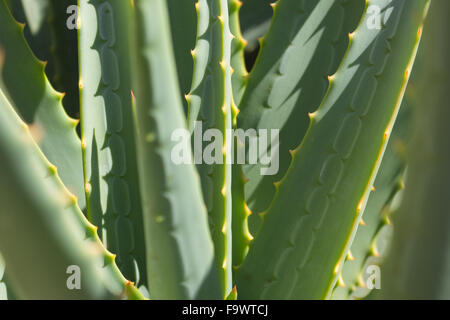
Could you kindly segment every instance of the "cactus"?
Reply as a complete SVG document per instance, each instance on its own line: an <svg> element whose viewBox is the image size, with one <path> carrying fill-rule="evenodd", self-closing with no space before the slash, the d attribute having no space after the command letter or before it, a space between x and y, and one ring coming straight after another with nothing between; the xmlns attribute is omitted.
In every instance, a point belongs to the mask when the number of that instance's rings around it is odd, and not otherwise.
<svg viewBox="0 0 450 320"><path fill-rule="evenodd" d="M0 281L0 299L345 299L362 298L368 294L361 273L381 252L387 267L417 260L417 253L386 255L396 223L406 164L403 152L409 126L409 109L400 108L422 34L422 28L430 0L280 0L270 5L267 1L243 0L78 0L77 30L72 35L59 29L62 9L71 2L39 1L39 16L30 15L29 3L17 7L9 0L0 0ZM393 243L394 252L403 246L408 224L402 221ZM37 31L43 23L52 33L51 45L44 43ZM15 21L12 10L20 11L29 29ZM44 47L51 68L37 58ZM260 37L257 61L248 63L256 53L255 38ZM63 48L74 48L66 58L74 63L66 66ZM393 299L400 291L386 285ZM53 88L70 91L70 100ZM267 160L275 168L273 173L267 168ZM434 223L425 231L433 232Z"/></svg>

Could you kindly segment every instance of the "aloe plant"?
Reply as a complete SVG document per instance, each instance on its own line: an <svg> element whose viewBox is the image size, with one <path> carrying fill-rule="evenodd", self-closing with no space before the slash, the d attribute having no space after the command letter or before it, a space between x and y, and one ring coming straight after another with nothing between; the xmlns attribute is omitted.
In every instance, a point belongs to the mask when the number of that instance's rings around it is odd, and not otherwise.
<svg viewBox="0 0 450 320"><path fill-rule="evenodd" d="M56 0L39 0L39 18L29 14L29 3L23 6L33 39L24 36L24 26L16 21L11 1L0 0L0 201L0 298L127 299L322 299L360 298L361 274L371 256L376 256L389 241L390 218L403 185L406 163L398 144L406 138L409 119L407 110L402 113L387 148L413 66L430 0L280 0L270 5L267 1L209 0L78 0L77 42L70 42L71 53L61 49L69 37L55 27L63 6ZM40 37L34 36L44 20L53 32L52 47L43 51L54 66L51 78L44 62L35 57ZM79 62L78 74L61 62L71 58ZM80 119L73 119L65 113L75 105L79 109ZM72 82L78 82L79 99L73 99ZM79 270L80 286L71 285L75 272ZM68 100L53 87L72 92ZM259 52L253 67L245 61ZM248 146L257 140L257 150ZM260 36L258 50L254 40Z"/></svg>

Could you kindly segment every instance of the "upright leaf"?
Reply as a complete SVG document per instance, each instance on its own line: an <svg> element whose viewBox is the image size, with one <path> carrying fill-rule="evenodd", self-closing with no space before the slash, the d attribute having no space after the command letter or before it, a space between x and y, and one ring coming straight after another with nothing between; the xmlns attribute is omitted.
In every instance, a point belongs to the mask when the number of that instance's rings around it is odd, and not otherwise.
<svg viewBox="0 0 450 320"><path fill-rule="evenodd" d="M409 141L412 114L411 106L404 101L387 147L366 206L349 252L344 263L340 277L332 296L333 299L361 299L368 295L371 289L367 287L367 280L373 267L379 268L386 254L388 243L380 243L384 240L389 240L392 234L393 227L391 222L393 211L397 206L403 190L406 165L406 146Z"/></svg>
<svg viewBox="0 0 450 320"><path fill-rule="evenodd" d="M360 24L354 33L350 34L350 43L345 57L336 73L329 78L330 84L327 93L318 110L311 115L311 124L300 146L292 152L292 162L286 175L277 186L276 196L264 216L262 225L237 276L237 287L240 298L295 299L320 299L329 297L340 272L363 211L400 105L418 46L427 0L371 0ZM372 14L375 5L377 14Z"/></svg>
<svg viewBox="0 0 450 320"><path fill-rule="evenodd" d="M117 254L117 262L125 276L138 284L147 286L144 231L136 155L135 127L131 97L131 85L130 36L132 32L132 2L120 0L107 1L103 0L81 0L79 13L81 27L79 31L80 57L81 125L86 186L88 217L99 229L99 235L109 250Z"/></svg>
<svg viewBox="0 0 450 320"><path fill-rule="evenodd" d="M191 91L187 97L189 110L188 117L188 127L193 134L194 150L194 160L198 167L202 184L203 194L208 212L211 231L215 248L216 262L222 287L222 295L224 299L232 288L232 255L231 220L232 204L231 198L232 178L232 138L229 134L232 127L232 102L233 96L231 78L231 48L232 36L229 26L228 0L199 0L196 5L198 14L197 44L193 52L194 62L194 76ZM204 145L203 140L212 142Z"/></svg>
<svg viewBox="0 0 450 320"><path fill-rule="evenodd" d="M236 105L239 105L241 99L246 86L248 74L245 63L245 54L244 50L247 43L241 33L239 14L242 3L237 0L228 0L229 14L229 22L230 30L233 36L231 47L231 54L232 78L233 100Z"/></svg>
<svg viewBox="0 0 450 320"><path fill-rule="evenodd" d="M138 151L138 161L141 177L140 182L143 202L149 286L151 299L187 299L202 298L217 299L222 297L214 259L214 248L208 228L207 213L203 203L199 178L194 166L191 162L177 164L174 160L177 147L186 153L191 155L190 138L186 126L176 75L176 70L170 38L169 22L166 1L156 0L135 0L135 22L133 52L133 76L136 98L136 108ZM176 139L182 139L178 144L173 140L174 134Z"/></svg>
<svg viewBox="0 0 450 320"><path fill-rule="evenodd" d="M274 4L274 15L270 29L261 42L261 50L255 65L250 74L248 84L239 107L238 127L245 129L279 129L279 149L269 143L268 147L274 162L278 163L278 171L271 175L261 175L261 163L244 165L244 174L249 180L245 187L246 198L250 208L254 213L259 213L267 209L275 193L275 187L273 183L278 181L286 174L290 161L289 151L298 147L307 130L309 123L308 113L316 109L324 96L328 87L327 77L335 72L344 54L348 44L348 34L353 31L361 17L364 6L364 0L349 1L343 0L334 1L324 0L281 0Z"/></svg>

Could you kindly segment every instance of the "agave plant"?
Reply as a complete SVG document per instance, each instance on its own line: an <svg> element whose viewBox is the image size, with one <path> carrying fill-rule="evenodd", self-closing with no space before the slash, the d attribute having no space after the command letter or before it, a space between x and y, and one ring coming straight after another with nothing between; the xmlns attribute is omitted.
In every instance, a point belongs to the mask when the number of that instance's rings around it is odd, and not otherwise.
<svg viewBox="0 0 450 320"><path fill-rule="evenodd" d="M77 40L66 41L71 31L54 28L57 21L66 19L67 0L21 1L28 30L14 19L15 1L0 0L0 202L0 298L115 299L328 299L362 298L369 293L364 273L369 265L380 265L380 256L391 233L390 213L396 210L405 170L404 142L408 137L409 109L403 109L394 128L417 51L430 0L280 0L272 4L258 0L245 0L242 12L239 0L79 0L76 20ZM257 160L267 158L278 163L274 174L264 174L264 161L235 161L240 153L247 160L253 156L246 143L253 138L259 139L266 132L273 133L256 155ZM39 40L38 26L51 11L47 25L54 29L51 44ZM56 61L50 71L37 57L41 45ZM64 88L75 78L80 96L59 94L53 87ZM62 105L79 107L80 123L67 115ZM79 72L68 70L66 58L78 58ZM202 154L208 150L216 161L204 164ZM177 151L190 161L174 161ZM254 66L244 63L257 53ZM209 136L201 130L213 130Z"/></svg>

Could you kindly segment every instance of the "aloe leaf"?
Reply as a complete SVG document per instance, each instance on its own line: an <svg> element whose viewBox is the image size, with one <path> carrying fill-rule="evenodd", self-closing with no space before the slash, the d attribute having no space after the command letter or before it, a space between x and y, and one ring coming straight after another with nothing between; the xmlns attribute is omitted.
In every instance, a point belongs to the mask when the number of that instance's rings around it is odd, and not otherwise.
<svg viewBox="0 0 450 320"><path fill-rule="evenodd" d="M379 267L386 253L385 246L377 245L385 233L387 238L392 232L392 214L403 190L403 180L406 168L406 145L409 140L412 109L405 101L401 108L377 175L360 223L342 269L340 277L331 299L361 299L368 295L370 291L366 284L370 265L375 265Z"/></svg>
<svg viewBox="0 0 450 320"><path fill-rule="evenodd" d="M38 59L47 61L50 55L51 40L49 34L49 25L48 21L49 7L49 0L39 0L35 1L31 0L16 0L10 1L6 0L5 2L10 9L11 13L17 22L24 23L24 36L31 49ZM48 72L51 66L47 66L46 71L48 76Z"/></svg>
<svg viewBox="0 0 450 320"><path fill-rule="evenodd" d="M286 174L290 161L289 151L295 149L300 143L309 126L308 112L312 112L317 108L325 94L328 87L327 77L335 72L348 44L348 35L356 26L363 12L364 1L340 1L282 0L274 4L274 15L270 29L261 42L261 50L254 67L250 74L247 87L239 107L238 127L245 129L279 129L279 171L273 175L261 175L261 164L248 164L244 166L244 174L249 180L245 187L246 199L251 210L256 213L264 211L269 205L275 193L274 182L278 181ZM271 143L267 150L271 150Z"/></svg>
<svg viewBox="0 0 450 320"><path fill-rule="evenodd" d="M252 237L249 231L248 222L248 217L250 213L245 200L244 186L246 181L242 171L242 166L238 163L233 163L232 168L232 232L232 263L234 272L241 265L248 251L248 247ZM239 104L246 86L248 74L245 63L245 56L244 49L246 45L246 40L242 38L239 14L242 3L237 0L228 0L229 12L229 18L230 30L233 36L231 47L232 86L233 92L232 106L233 126L236 130L238 110L235 104ZM243 150L241 145L239 145L240 140L236 137L234 140L234 154L237 154Z"/></svg>
<svg viewBox="0 0 450 320"><path fill-rule="evenodd" d="M51 86L44 72L45 64L36 59L25 41L23 34L23 27L14 21L3 0L0 3L0 46L5 50L5 63L0 75L0 86L24 121L32 125L35 138L47 158L58 168L61 178L70 191L78 197L80 209L85 209L85 203L81 148L80 140L74 130L78 122L68 117L63 108L61 102L63 96L55 91Z"/></svg>
<svg viewBox="0 0 450 320"><path fill-rule="evenodd" d="M449 233L450 219L449 184L450 172L447 167L450 160L448 140L449 133L448 120L450 115L448 105L448 94L450 87L450 82L448 77L450 46L445 37L449 29L450 2L446 1L432 1L429 14L424 27L423 42L421 46L424 62L417 71L419 80L415 87L418 93L418 106L413 139L408 155L408 174L403 202L397 214L393 217L394 235L390 252L381 270L381 298L388 299L450 299L450 242Z"/></svg>
<svg viewBox="0 0 450 320"><path fill-rule="evenodd" d="M18 296L25 299L86 299L141 298L139 291L121 275L114 262L114 256L104 249L96 233L96 228L87 221L77 205L76 197L67 190L58 176L56 168L45 158L34 141L27 125L20 120L0 90L0 160L1 165L0 199L3 204L0 210L0 249L4 258L8 265L8 278ZM70 278L68 271L71 266L79 267L80 275L80 289L69 290Z"/></svg>
<svg viewBox="0 0 450 320"><path fill-rule="evenodd" d="M250 232L249 227L248 218L251 213L245 201L244 186L246 181L243 175L241 166L238 164L234 164L232 170L232 213L232 255L233 271L237 271L240 266L246 257L250 243L253 238ZM236 145L239 143L237 139L235 140ZM234 148L237 150L238 146Z"/></svg>
<svg viewBox="0 0 450 320"><path fill-rule="evenodd" d="M75 21L72 15L74 9L70 6L77 5L77 0L14 0L8 4L14 17L17 21L25 23L24 34L25 38L31 49L38 59L46 61L46 65L45 72L54 89L60 92L64 92L63 104L66 111L71 117L79 118L78 69L77 31L68 24Z"/></svg>
<svg viewBox="0 0 450 320"><path fill-rule="evenodd" d="M91 222L99 227L98 234L109 250L117 254L117 264L127 278L141 285L147 286L144 231L136 154L135 128L131 97L131 88L130 34L132 34L132 3L128 1L81 0L79 16L81 26L79 30L80 60L80 78L81 126L87 199L88 216Z"/></svg>
<svg viewBox="0 0 450 320"><path fill-rule="evenodd" d="M229 26L229 19L228 0L199 0L196 5L198 16L197 44L193 51L194 65L194 74L191 91L187 97L189 110L188 115L188 127L193 134L194 148L194 159L200 174L205 202L208 212L211 232L215 248L216 263L222 287L222 295L224 299L232 288L232 240L231 236L232 228L231 224L232 204L231 200L232 178L232 137L228 134L232 128L232 102L233 96L231 74L231 50L232 36ZM203 139L207 139L206 130L213 130L222 140L216 142L217 136L208 137L211 144L203 144ZM221 150L215 150L215 159L208 160L208 148L219 145Z"/></svg>
<svg viewBox="0 0 450 320"><path fill-rule="evenodd" d="M245 39L242 36L240 24L239 14L242 3L237 0L228 0L229 14L229 25L233 38L231 46L231 54L232 78L233 100L236 105L239 105L241 99L246 86L248 73L245 64L245 55L244 50L247 43Z"/></svg>
<svg viewBox="0 0 450 320"><path fill-rule="evenodd" d="M138 162L141 175L140 183L143 201L149 286L151 299L188 299L201 298L218 299L223 297L216 271L213 245L208 227L207 214L202 198L200 182L194 166L191 162L176 164L172 158L173 149L180 145L186 153L191 154L189 131L187 131L176 75L176 69L170 39L169 21L166 2L158 0L135 0L135 23L133 51L133 75L135 89L138 148ZM179 131L186 134L179 144L172 140L172 135Z"/></svg>
<svg viewBox="0 0 450 320"><path fill-rule="evenodd" d="M193 72L193 60L191 54L191 50L195 47L196 35L197 17L194 0L167 0L170 22L171 32L177 70L180 90L183 98L182 99L185 112L187 114L188 107L186 99L184 97L190 90Z"/></svg>
<svg viewBox="0 0 450 320"><path fill-rule="evenodd" d="M237 276L237 286L240 298L295 299L321 299L329 297L336 282L362 214L402 99L420 39L422 24L428 1L382 0L367 1L368 9L372 4L379 7L381 15L375 16L372 10L366 10L357 30L349 35L350 41L346 54L337 72L329 78L330 84L328 91L318 110L311 115L311 124L300 146L292 152L292 162L286 175L277 185L276 197L263 217L263 223ZM373 21L378 17L382 19L380 25Z"/></svg>

